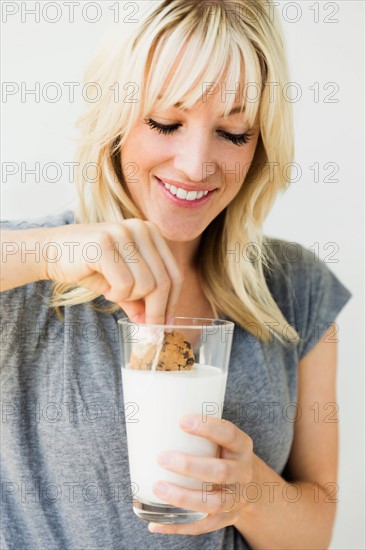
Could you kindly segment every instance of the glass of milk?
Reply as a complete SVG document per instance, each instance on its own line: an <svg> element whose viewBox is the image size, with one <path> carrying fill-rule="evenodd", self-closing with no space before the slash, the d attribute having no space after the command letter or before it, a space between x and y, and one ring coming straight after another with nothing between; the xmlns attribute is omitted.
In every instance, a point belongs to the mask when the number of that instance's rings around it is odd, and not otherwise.
<svg viewBox="0 0 366 550"><path fill-rule="evenodd" d="M158 464L157 457L160 452L169 450L210 457L218 456L218 446L211 441L185 432L179 425L180 419L188 414L199 414L205 422L208 416L221 418L225 393L228 367L234 328L234 323L224 320L203 318L175 317L173 325L139 324L131 322L127 317L118 320L122 373L122 379L130 473L133 498L133 509L137 516L143 519L159 523L189 523L204 518L207 514L175 507L156 496L152 488L156 481L163 480L201 492L203 498L208 483L166 470ZM189 366L178 365L181 370L162 370L161 354L166 333L176 334L176 330L192 351L184 355ZM165 347L165 358L170 352L174 360L179 362L172 347Z"/></svg>

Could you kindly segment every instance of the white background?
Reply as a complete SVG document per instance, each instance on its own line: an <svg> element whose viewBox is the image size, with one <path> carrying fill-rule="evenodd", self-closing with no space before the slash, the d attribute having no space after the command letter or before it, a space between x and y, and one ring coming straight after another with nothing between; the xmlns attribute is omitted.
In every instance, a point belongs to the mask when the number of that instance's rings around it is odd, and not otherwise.
<svg viewBox="0 0 366 550"><path fill-rule="evenodd" d="M340 431L341 439L339 507L331 549L365 549L364 527L365 502L364 493L364 419L364 257L364 106L364 29L365 5L363 1L348 0L335 2L278 2L290 61L291 79L301 90L301 96L293 103L296 123L296 161L300 177L284 195L278 199L265 225L265 234L297 242L318 251L319 255L352 293L353 298L337 318L339 333L338 397L340 412ZM90 2L83 1L75 4L75 22L69 23L69 11L63 2L58 2L60 21L52 24L46 20L57 18L56 8L50 5L44 12L44 6L53 2L41 2L40 23L27 11L35 8L35 2L2 2L2 83L15 83L20 91L2 98L2 219L38 217L72 208L75 193L66 163L73 161L76 118L83 110L80 88L76 88L75 101L71 102L64 82L81 82L83 70L108 26L115 25L111 8L116 2L98 2L102 18L96 24L97 12ZM148 2L120 2L119 25L135 25L129 19L138 18L137 8L142 11ZM39 104L31 94L22 100L21 87L34 88L36 82L40 83L41 94ZM48 82L58 82L62 92L61 100L53 103L46 99L53 99L55 90L44 88ZM24 169L34 168L36 161L40 163L40 183L35 183L35 176L24 173ZM60 182L50 182L57 175L55 170L46 166L50 162L60 166ZM4 163L14 163L16 173L6 176ZM315 177L315 162L319 167L319 182ZM6 18L6 10L19 10Z"/></svg>

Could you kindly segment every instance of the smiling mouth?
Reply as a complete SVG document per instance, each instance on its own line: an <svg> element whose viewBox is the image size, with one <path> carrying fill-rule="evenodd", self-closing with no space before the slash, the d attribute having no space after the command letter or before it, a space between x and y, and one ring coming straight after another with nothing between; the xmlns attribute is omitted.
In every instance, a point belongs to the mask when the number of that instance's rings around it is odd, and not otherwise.
<svg viewBox="0 0 366 550"><path fill-rule="evenodd" d="M155 176L157 180L160 184L168 192L170 196L174 197L179 200L188 203L195 203L203 201L206 202L203 200L215 190L201 190L187 191L187 190L170 184L166 182Z"/></svg>
<svg viewBox="0 0 366 550"><path fill-rule="evenodd" d="M189 201L193 201L199 199L208 194L208 191L187 191L184 189L162 182L166 189L170 191L170 193L180 199Z"/></svg>

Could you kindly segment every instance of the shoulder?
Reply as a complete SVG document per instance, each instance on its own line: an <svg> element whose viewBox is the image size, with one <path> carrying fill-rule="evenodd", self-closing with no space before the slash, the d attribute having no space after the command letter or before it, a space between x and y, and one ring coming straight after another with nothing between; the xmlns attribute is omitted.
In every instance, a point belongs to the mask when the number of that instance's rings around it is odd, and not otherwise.
<svg viewBox="0 0 366 550"><path fill-rule="evenodd" d="M274 265L279 264L286 272L297 271L305 267L314 268L319 264L319 258L317 258L315 251L309 249L297 242L272 237L264 236L263 243L263 247L271 259Z"/></svg>
<svg viewBox="0 0 366 550"><path fill-rule="evenodd" d="M57 213L41 217L33 218L2 219L0 221L0 229L5 230L16 230L31 229L39 227L56 227L64 225L69 224L75 223L75 216L72 210L67 210L60 213Z"/></svg>
<svg viewBox="0 0 366 550"><path fill-rule="evenodd" d="M299 351L300 358L308 352L329 327L342 309L352 296L351 292L346 287L339 279L327 263L318 257L314 250L310 250L299 243L265 236L263 246L269 258L269 265L264 268L267 285L275 301L288 321L298 332L302 340ZM332 261L334 266L338 261Z"/></svg>
<svg viewBox="0 0 366 550"><path fill-rule="evenodd" d="M273 286L287 285L287 287L292 286L297 292L297 298L300 299L302 294L306 293L306 289L314 291L327 284L331 284L340 289L344 289L345 292L350 298L351 294L338 279L329 265L334 265L338 263L338 259L334 259L330 258L329 264L318 257L315 250L311 250L297 242L268 237L264 237L263 247L269 259L269 265L264 268L267 282Z"/></svg>
<svg viewBox="0 0 366 550"><path fill-rule="evenodd" d="M25 319L32 325L40 318L47 316L49 308L49 302L52 292L52 281L44 280L40 280L35 282L30 283L4 291L0 293L0 304L1 314L0 333L7 326L14 325L21 322ZM5 231L8 230L23 230L41 227L57 227L72 223L75 221L74 213L70 210L42 217L32 218L4 219L0 221L0 229ZM39 250L28 250L24 246L24 252L25 258L31 254L35 255L40 254ZM5 250L7 246L14 243L8 243L4 232L2 239L2 249Z"/></svg>

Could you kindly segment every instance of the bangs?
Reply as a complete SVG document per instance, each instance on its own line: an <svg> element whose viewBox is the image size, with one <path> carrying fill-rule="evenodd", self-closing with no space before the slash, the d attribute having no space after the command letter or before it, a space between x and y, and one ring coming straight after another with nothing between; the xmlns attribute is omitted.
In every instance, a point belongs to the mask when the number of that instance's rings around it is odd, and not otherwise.
<svg viewBox="0 0 366 550"><path fill-rule="evenodd" d="M246 122L251 128L255 123L260 103L264 82L263 72L258 53L243 32L223 23L218 9L215 17L200 19L192 32L192 23L189 18L179 22L172 32L166 36L162 35L156 39L149 53L142 96L144 100L142 111L145 118L155 108L165 110L175 107L185 110L192 109L201 102L205 102L214 95L223 106L219 116L227 117L233 108L239 106Z"/></svg>

